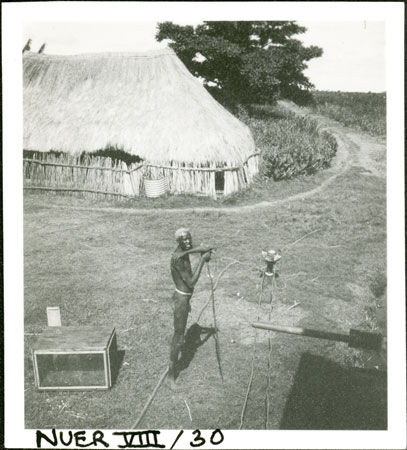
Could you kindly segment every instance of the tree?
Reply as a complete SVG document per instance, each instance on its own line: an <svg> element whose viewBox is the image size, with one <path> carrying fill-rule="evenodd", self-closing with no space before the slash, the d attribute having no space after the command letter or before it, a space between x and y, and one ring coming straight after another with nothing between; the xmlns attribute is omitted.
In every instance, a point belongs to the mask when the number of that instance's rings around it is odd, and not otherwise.
<svg viewBox="0 0 407 450"><path fill-rule="evenodd" d="M313 86L303 72L307 67L307 61L322 55L322 49L315 46L306 47L292 36L303 33L307 30L293 21L252 22L246 21L226 21L212 22L206 21L197 26L182 26L169 22L158 23L157 41L170 40L169 45L192 73L203 80L204 85L219 101L232 107L238 104L263 103L271 103L280 97L298 100L302 97L306 98Z"/></svg>

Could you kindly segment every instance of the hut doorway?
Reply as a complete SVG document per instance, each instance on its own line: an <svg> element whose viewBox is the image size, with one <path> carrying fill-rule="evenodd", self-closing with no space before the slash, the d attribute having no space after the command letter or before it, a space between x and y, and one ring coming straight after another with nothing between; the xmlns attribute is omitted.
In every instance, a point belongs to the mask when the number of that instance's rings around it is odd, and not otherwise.
<svg viewBox="0 0 407 450"><path fill-rule="evenodd" d="M224 191L225 180L225 176L223 171L219 171L221 172L215 172L215 186L216 194L221 195L223 195Z"/></svg>

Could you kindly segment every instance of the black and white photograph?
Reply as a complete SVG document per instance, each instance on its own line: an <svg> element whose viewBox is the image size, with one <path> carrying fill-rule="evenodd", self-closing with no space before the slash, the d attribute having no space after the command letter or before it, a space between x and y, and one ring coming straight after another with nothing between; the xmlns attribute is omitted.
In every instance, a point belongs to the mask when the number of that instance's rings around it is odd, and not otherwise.
<svg viewBox="0 0 407 450"><path fill-rule="evenodd" d="M3 165L5 388L5 448L277 448L406 448L404 226L404 3L334 2L167 2L18 2L2 5L3 87Z"/></svg>

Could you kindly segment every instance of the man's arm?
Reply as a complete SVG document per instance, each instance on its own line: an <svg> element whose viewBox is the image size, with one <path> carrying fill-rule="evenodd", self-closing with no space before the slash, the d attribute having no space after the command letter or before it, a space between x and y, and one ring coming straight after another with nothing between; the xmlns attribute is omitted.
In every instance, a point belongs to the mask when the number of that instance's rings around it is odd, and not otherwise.
<svg viewBox="0 0 407 450"><path fill-rule="evenodd" d="M176 261L186 255L197 253L201 253L201 255L206 253L209 252L213 252L215 249L211 247L208 247L201 246L193 248L192 249L184 251L174 254L174 257L175 261Z"/></svg>
<svg viewBox="0 0 407 450"><path fill-rule="evenodd" d="M188 288L193 289L195 286L200 276L203 267L205 263L205 262L209 262L211 258L211 253L210 251L203 254L196 269L192 276L188 272L184 270L180 270L175 261L174 267L177 271L184 282L188 287Z"/></svg>

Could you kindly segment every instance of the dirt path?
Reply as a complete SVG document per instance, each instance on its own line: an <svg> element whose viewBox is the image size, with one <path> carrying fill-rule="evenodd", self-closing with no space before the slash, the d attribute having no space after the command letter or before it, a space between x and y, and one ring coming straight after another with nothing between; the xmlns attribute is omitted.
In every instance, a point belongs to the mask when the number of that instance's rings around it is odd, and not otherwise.
<svg viewBox="0 0 407 450"><path fill-rule="evenodd" d="M333 169L341 170L341 166L345 165L349 168L349 165L361 167L365 169L364 175L376 176L382 178L386 178L386 146L383 141L365 134L362 134L342 126L337 122L322 116L311 113L308 108L301 108L293 103L285 101L280 101L279 104L298 115L307 116L317 121L322 129L330 132L339 140L343 140L342 144L345 144L345 149L339 145L338 152L332 166ZM357 151L350 155L349 149L346 146L355 148Z"/></svg>
<svg viewBox="0 0 407 450"><path fill-rule="evenodd" d="M232 213L240 213L265 208L276 207L286 203L312 196L322 191L336 180L336 178L353 166L358 166L364 169L363 175L374 176L384 178L386 174L385 158L386 146L375 138L344 128L337 122L328 118L310 113L306 108L301 108L290 102L280 101L280 105L299 115L310 117L318 122L321 130L325 130L329 132L336 138L338 145L337 153L328 172L330 176L316 188L277 200L271 201L264 201L254 204L232 207L223 207L219 208L209 207L179 208L168 209L148 208L130 209L110 207L89 207L54 205L47 205L51 208L60 208L76 210L89 210L93 211L121 213L134 215L159 214L177 214L190 212L199 213L211 212Z"/></svg>

